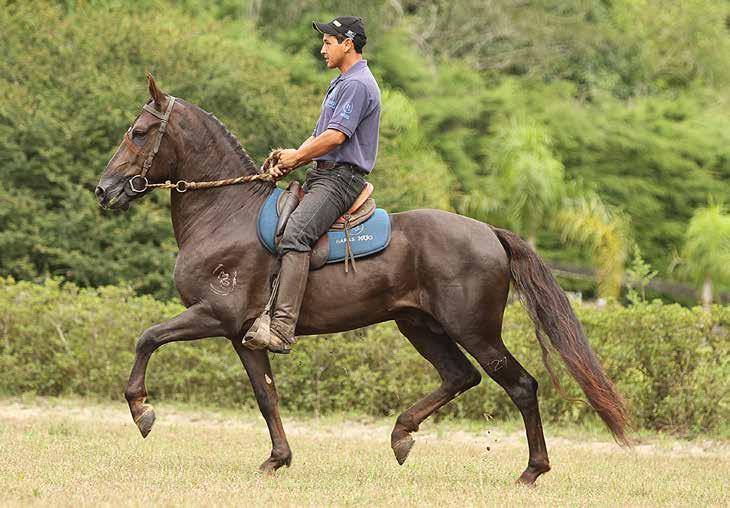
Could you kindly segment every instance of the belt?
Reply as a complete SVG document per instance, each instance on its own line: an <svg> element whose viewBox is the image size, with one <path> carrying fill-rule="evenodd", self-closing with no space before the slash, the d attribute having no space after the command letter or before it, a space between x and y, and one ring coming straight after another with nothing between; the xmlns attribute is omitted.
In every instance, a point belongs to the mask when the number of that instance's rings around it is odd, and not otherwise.
<svg viewBox="0 0 730 508"><path fill-rule="evenodd" d="M337 167L344 167L348 169L352 170L363 175L367 175L367 172L358 166L352 164L333 161L314 161L314 169L321 169L328 170L333 169Z"/></svg>

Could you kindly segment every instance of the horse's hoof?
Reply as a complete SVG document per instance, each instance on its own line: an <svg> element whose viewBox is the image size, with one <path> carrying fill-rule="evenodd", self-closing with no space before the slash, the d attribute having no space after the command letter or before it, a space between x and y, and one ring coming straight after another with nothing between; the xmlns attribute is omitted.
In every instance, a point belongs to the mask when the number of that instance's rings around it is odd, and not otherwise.
<svg viewBox="0 0 730 508"><path fill-rule="evenodd" d="M517 480L515 484L522 485L531 487L535 487L535 483L538 477L542 474L550 471L550 466L547 464L534 467L528 467Z"/></svg>
<svg viewBox="0 0 730 508"><path fill-rule="evenodd" d="M285 457L279 458L269 457L264 463L259 466L259 472L266 475L274 475L277 469L283 466L290 467L292 459L292 454L288 453Z"/></svg>
<svg viewBox="0 0 730 508"><path fill-rule="evenodd" d="M144 412L137 418L135 422L143 438L146 438L152 429L156 418L154 410L152 406L146 405Z"/></svg>
<svg viewBox="0 0 730 508"><path fill-rule="evenodd" d="M407 458L415 442L412 436L407 435L395 443L392 447L394 453L397 461L399 465L403 465Z"/></svg>
<svg viewBox="0 0 730 508"><path fill-rule="evenodd" d="M515 482L516 485L526 487L532 488L536 488L536 483L535 485L536 477L531 478L523 473Z"/></svg>
<svg viewBox="0 0 730 508"><path fill-rule="evenodd" d="M261 474L269 476L273 476L276 472L276 468L273 464L268 461L267 461L260 465L258 470Z"/></svg>

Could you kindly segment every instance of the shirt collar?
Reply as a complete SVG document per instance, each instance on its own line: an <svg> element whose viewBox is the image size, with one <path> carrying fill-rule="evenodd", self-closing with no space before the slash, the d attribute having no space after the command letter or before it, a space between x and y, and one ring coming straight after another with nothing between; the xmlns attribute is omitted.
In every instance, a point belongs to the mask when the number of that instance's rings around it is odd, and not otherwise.
<svg viewBox="0 0 730 508"><path fill-rule="evenodd" d="M367 60L363 59L361 59L351 66L346 72L341 75L344 76L350 75L366 67L367 67Z"/></svg>
<svg viewBox="0 0 730 508"><path fill-rule="evenodd" d="M361 59L354 64L344 73L340 74L331 81L331 86L337 82L345 77L350 76L359 71L367 67L367 60Z"/></svg>

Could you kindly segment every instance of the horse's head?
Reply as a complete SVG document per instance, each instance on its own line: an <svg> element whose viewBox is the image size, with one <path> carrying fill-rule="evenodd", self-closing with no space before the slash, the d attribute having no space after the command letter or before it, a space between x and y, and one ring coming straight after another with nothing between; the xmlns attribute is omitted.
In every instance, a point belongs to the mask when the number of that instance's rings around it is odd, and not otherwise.
<svg viewBox="0 0 730 508"><path fill-rule="evenodd" d="M95 191L99 203L103 208L127 209L131 201L143 195L148 191L147 184L164 182L172 179L176 161L174 127L168 124L176 99L162 92L157 86L152 76L148 74L148 86L151 99L143 106L143 110L124 135L124 140L108 163Z"/></svg>

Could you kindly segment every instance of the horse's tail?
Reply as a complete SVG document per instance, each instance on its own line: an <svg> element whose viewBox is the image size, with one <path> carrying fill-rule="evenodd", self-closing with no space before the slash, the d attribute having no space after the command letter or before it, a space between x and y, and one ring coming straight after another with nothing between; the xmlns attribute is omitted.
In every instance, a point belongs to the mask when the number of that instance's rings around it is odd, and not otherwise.
<svg viewBox="0 0 730 508"><path fill-rule="evenodd" d="M587 397L590 404L603 420L618 443L629 446L630 442L626 435L627 419L627 410L624 402L607 376L591 348L580 323L575 315L567 297L553 276L549 268L527 243L511 231L491 227L509 255L511 276L522 301L535 326L537 339L543 352L543 361L554 384L560 388L556 378L550 366L545 335L549 337L551 344L559 354Z"/></svg>

